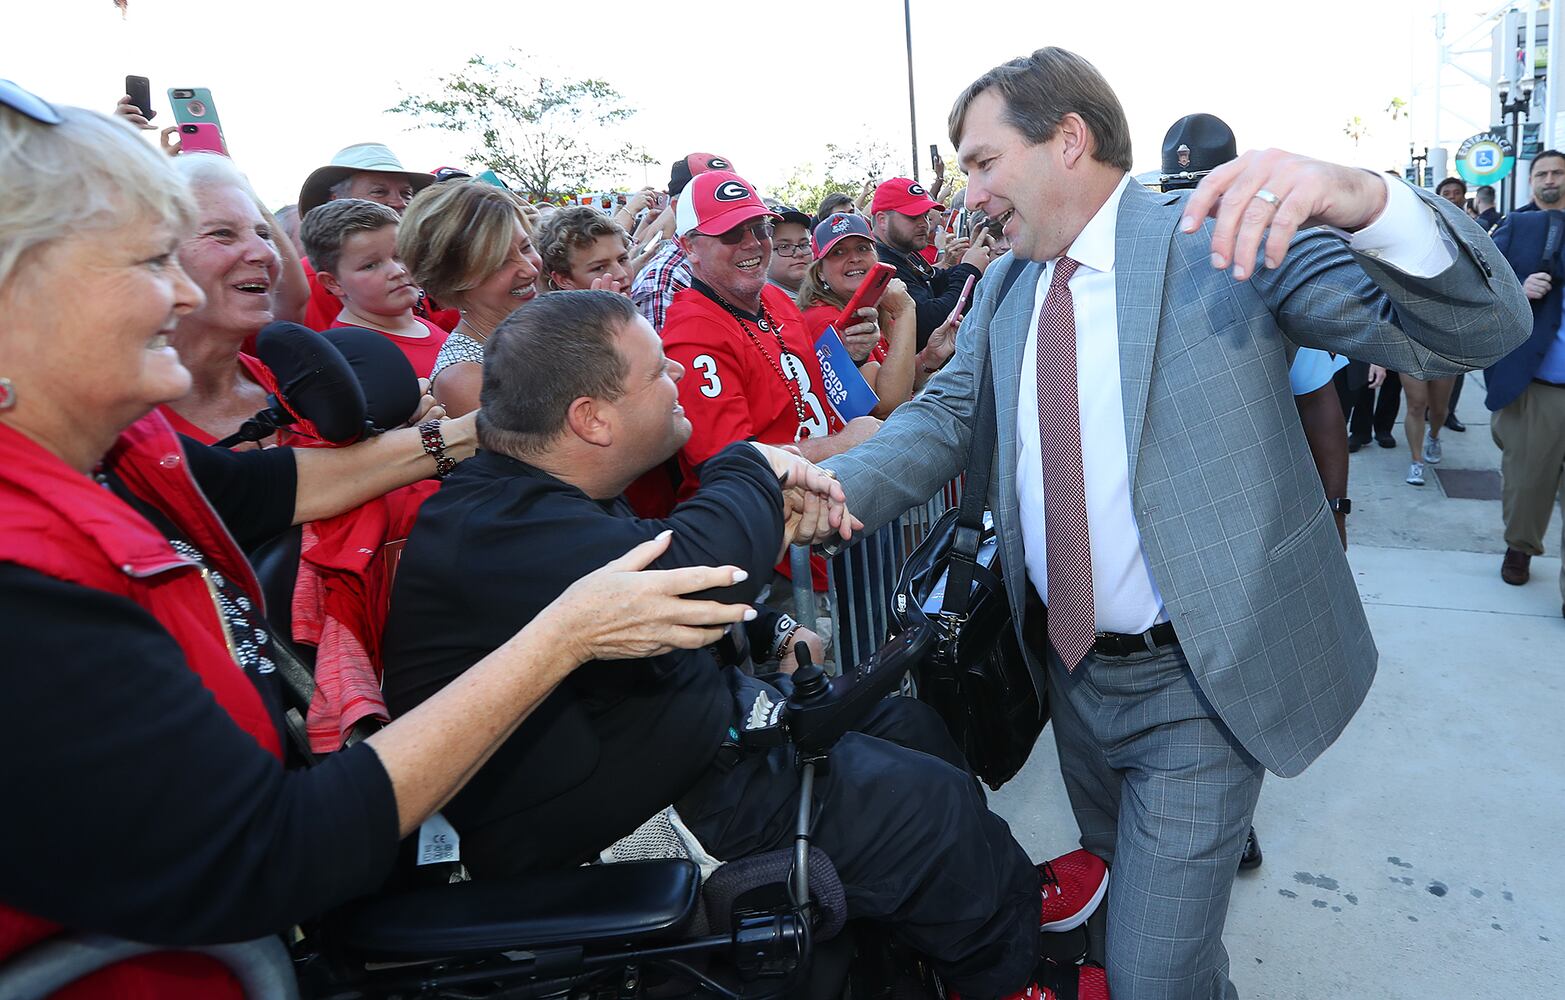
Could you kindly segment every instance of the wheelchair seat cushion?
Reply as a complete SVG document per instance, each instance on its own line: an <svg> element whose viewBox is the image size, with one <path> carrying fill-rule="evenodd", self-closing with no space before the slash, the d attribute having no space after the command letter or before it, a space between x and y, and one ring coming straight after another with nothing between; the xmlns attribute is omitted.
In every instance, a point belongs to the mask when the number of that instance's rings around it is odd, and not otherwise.
<svg viewBox="0 0 1565 1000"><path fill-rule="evenodd" d="M700 887L698 868L688 861L673 859L588 866L503 879L441 885L367 899L341 909L327 921L333 943L368 958L413 960L431 957L465 957L505 950L567 945L618 946L679 935L696 910Z"/></svg>

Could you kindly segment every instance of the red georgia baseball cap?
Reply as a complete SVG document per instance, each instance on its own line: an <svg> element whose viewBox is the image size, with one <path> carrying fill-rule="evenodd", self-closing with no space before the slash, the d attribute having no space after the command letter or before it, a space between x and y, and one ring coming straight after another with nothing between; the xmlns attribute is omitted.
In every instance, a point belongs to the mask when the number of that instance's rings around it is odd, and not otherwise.
<svg viewBox="0 0 1565 1000"><path fill-rule="evenodd" d="M769 209L752 187L735 173L720 170L705 172L694 177L679 198L676 209L675 234L682 237L697 230L706 235L720 235L750 219L763 216L781 218Z"/></svg>
<svg viewBox="0 0 1565 1000"><path fill-rule="evenodd" d="M893 178L882 183L876 188L871 207L871 215L884 211L895 211L901 214L912 216L922 215L933 209L946 210L944 206L932 199L920 183L908 178Z"/></svg>

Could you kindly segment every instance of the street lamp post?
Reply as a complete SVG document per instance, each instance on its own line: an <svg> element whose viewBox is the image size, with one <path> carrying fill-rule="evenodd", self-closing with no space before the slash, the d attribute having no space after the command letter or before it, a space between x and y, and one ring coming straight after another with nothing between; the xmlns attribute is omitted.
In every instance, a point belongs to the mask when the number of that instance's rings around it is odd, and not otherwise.
<svg viewBox="0 0 1565 1000"><path fill-rule="evenodd" d="M912 160L912 176L915 181L919 181L919 150L916 126L916 114L914 96L913 50L912 52L910 0L904 0L904 9L907 55L910 121Z"/></svg>
<svg viewBox="0 0 1565 1000"><path fill-rule="evenodd" d="M1512 81L1502 79L1496 83L1502 119L1509 119L1509 126L1512 151L1518 162L1521 158L1520 135L1520 117L1528 112L1533 92L1533 81L1529 77L1519 82L1519 96L1510 100ZM1518 185L1519 166L1503 182L1505 193L1502 200L1507 212L1514 210Z"/></svg>

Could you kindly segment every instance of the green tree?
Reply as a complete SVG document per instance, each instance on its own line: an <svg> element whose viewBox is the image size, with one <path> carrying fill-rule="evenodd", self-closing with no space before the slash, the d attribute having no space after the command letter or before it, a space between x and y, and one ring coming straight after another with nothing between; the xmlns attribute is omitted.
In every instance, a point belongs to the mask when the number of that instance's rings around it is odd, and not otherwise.
<svg viewBox="0 0 1565 1000"><path fill-rule="evenodd" d="M813 213L827 196L842 192L857 200L867 182L885 179L893 164L893 156L888 146L882 141L871 139L848 145L830 143L825 146L827 155L823 172L818 172L814 163L799 164L782 184L772 188L771 195L781 201L806 212Z"/></svg>
<svg viewBox="0 0 1565 1000"><path fill-rule="evenodd" d="M1357 149L1362 139L1370 134L1369 125L1359 116L1352 116L1344 126L1343 132L1352 139Z"/></svg>
<svg viewBox="0 0 1565 1000"><path fill-rule="evenodd" d="M601 79L555 78L532 71L521 56L494 61L476 54L456 73L439 77L430 95L406 94L390 111L412 117L419 127L437 128L459 134L471 144L468 156L516 183L521 193L535 201L589 190L597 180L619 177L626 166L640 162L629 144L617 141L616 127L635 113L613 87Z"/></svg>

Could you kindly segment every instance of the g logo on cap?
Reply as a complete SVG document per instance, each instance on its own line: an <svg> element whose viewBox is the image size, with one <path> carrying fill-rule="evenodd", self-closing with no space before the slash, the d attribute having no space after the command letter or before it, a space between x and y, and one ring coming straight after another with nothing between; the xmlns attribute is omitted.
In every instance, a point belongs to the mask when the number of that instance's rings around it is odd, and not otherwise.
<svg viewBox="0 0 1565 1000"><path fill-rule="evenodd" d="M728 161L720 157L713 157L707 161L707 167L712 170L732 170L731 166Z"/></svg>
<svg viewBox="0 0 1565 1000"><path fill-rule="evenodd" d="M714 199L721 202L727 202L742 201L752 197L752 193L742 182L731 180L723 183L716 188L713 194Z"/></svg>
<svg viewBox="0 0 1565 1000"><path fill-rule="evenodd" d="M926 195L925 189L919 184L915 182L909 185L908 190L908 194L916 196L922 196Z"/></svg>

